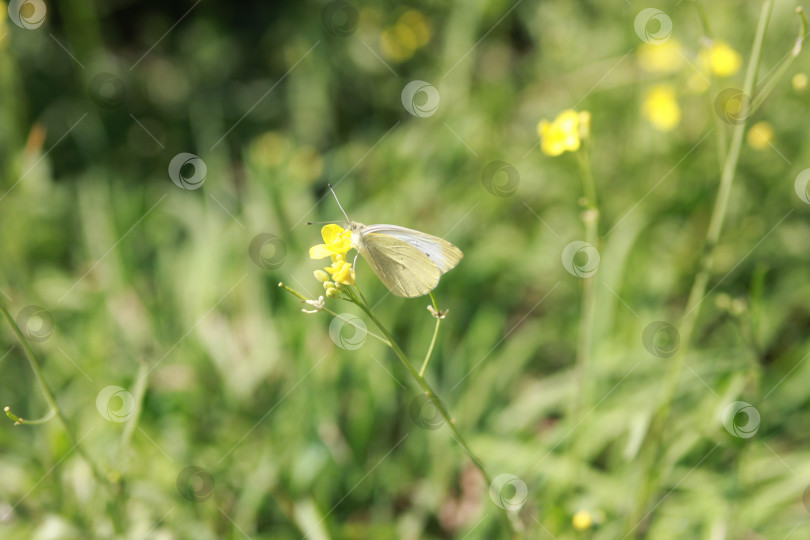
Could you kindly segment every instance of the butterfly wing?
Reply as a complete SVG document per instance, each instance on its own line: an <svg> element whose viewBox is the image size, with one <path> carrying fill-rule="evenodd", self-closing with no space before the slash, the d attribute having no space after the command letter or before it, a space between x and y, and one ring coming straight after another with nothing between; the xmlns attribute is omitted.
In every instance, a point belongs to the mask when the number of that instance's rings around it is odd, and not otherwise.
<svg viewBox="0 0 810 540"><path fill-rule="evenodd" d="M425 295L436 287L442 272L438 266L423 252L411 244L392 235L380 232L364 232L362 236L362 243L358 246L358 250L384 285L394 294L398 296L411 298Z"/></svg>
<svg viewBox="0 0 810 540"><path fill-rule="evenodd" d="M378 233L390 236L400 240L419 250L431 261L437 266L441 274L445 273L457 265L463 257L462 251L451 243L441 238L415 230L393 225L377 224L365 227L364 234Z"/></svg>

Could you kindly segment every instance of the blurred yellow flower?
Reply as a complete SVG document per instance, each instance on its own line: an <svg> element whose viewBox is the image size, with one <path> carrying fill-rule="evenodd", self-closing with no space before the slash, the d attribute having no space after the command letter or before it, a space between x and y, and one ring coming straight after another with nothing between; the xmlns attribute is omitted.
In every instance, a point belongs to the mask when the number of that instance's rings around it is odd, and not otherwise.
<svg viewBox="0 0 810 540"><path fill-rule="evenodd" d="M702 68L720 77L728 77L735 74L740 68L742 64L742 57L738 52L726 43L722 41L714 41L709 47L701 50L699 54L699 60Z"/></svg>
<svg viewBox="0 0 810 540"><path fill-rule="evenodd" d="M428 21L422 13L416 10L409 10L399 17L397 24L401 24L411 29L415 36L416 40L416 46L421 47L425 45L430 41L431 35L431 29Z"/></svg>
<svg viewBox="0 0 810 540"><path fill-rule="evenodd" d="M590 135L590 113L586 111L579 112L569 109L560 113L552 123L544 119L537 124L537 132L540 139L541 150L545 154L551 156L557 156L567 151L577 151L581 144L581 139Z"/></svg>
<svg viewBox="0 0 810 540"><path fill-rule="evenodd" d="M804 73L798 73L793 76L792 81L792 85L795 92L801 93L805 91L808 85L808 76Z"/></svg>
<svg viewBox="0 0 810 540"><path fill-rule="evenodd" d="M410 59L417 49L427 44L431 37L431 29L428 21L421 12L414 10L408 10L400 16L394 25L384 30L381 35L381 49L384 55L394 61L401 62Z"/></svg>
<svg viewBox="0 0 810 540"><path fill-rule="evenodd" d="M646 90L642 111L643 116L659 131L670 131L676 127L680 121L681 113L680 108L676 99L676 95L673 87L669 85L658 85Z"/></svg>
<svg viewBox="0 0 810 540"><path fill-rule="evenodd" d="M774 130L771 124L765 121L754 124L746 134L746 139L749 146L757 150L761 150L771 146L774 136Z"/></svg>
<svg viewBox="0 0 810 540"><path fill-rule="evenodd" d="M593 517L589 511L585 510L578 510L574 515L572 519L572 524L575 529L579 531L583 531L591 528L594 522Z"/></svg>
<svg viewBox="0 0 810 540"><path fill-rule="evenodd" d="M290 157L288 167L291 178L303 180L306 183L310 183L321 176L323 169L323 159L316 149L307 145L299 147Z"/></svg>
<svg viewBox="0 0 810 540"><path fill-rule="evenodd" d="M674 38L657 45L646 43L642 43L637 52L638 62L644 70L653 73L671 73L679 70L683 65L684 61L681 50L681 46Z"/></svg>
<svg viewBox="0 0 810 540"><path fill-rule="evenodd" d="M310 248L309 254L312 259L322 259L329 256L344 254L352 249L351 238L351 232L342 228L336 224L327 224L322 229L321 233L325 243L316 245Z"/></svg>
<svg viewBox="0 0 810 540"><path fill-rule="evenodd" d="M290 142L283 134L272 131L268 131L253 139L250 143L248 149L249 156L251 161L261 166L270 167L281 165L288 158Z"/></svg>

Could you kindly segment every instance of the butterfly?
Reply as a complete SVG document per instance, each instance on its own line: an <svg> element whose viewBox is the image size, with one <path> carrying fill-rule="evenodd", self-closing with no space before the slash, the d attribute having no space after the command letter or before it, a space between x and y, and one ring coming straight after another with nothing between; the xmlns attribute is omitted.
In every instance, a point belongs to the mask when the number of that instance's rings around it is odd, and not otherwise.
<svg viewBox="0 0 810 540"><path fill-rule="evenodd" d="M441 238L419 231L395 225L385 224L367 225L350 220L340 203L333 189L329 186L346 220L346 229L350 231L352 246L366 261L383 284L396 296L411 298L426 295L437 286L442 275L456 266L463 257L462 251L451 243Z"/></svg>

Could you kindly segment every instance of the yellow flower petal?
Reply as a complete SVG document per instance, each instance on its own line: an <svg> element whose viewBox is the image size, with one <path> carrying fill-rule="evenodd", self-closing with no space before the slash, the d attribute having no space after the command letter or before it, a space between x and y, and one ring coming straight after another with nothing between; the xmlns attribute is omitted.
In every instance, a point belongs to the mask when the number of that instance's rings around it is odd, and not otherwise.
<svg viewBox="0 0 810 540"><path fill-rule="evenodd" d="M339 238L340 234L344 232L344 229L340 226L336 224L327 224L322 228L321 233L324 241L327 245L330 244Z"/></svg>
<svg viewBox="0 0 810 540"><path fill-rule="evenodd" d="M329 249L327 245L323 244L318 244L310 248L309 253L310 258L315 259L322 259L330 256L333 252Z"/></svg>

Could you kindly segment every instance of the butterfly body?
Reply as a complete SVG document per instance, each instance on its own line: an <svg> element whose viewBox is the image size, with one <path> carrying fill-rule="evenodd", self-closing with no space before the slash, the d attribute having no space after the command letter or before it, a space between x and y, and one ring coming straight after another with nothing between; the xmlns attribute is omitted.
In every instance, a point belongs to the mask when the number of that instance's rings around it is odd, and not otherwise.
<svg viewBox="0 0 810 540"><path fill-rule="evenodd" d="M390 291L397 296L412 298L427 294L437 286L441 275L454 268L463 257L461 250L449 242L438 237L408 228L386 224L365 225L359 222L349 221L346 228L351 231L352 245L367 262L377 276Z"/></svg>

